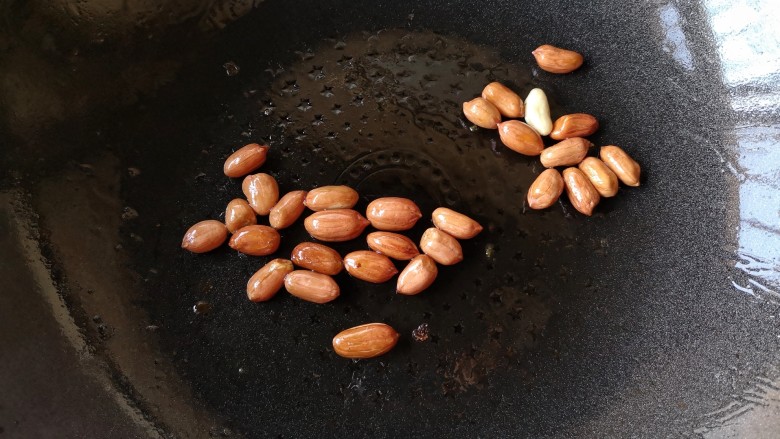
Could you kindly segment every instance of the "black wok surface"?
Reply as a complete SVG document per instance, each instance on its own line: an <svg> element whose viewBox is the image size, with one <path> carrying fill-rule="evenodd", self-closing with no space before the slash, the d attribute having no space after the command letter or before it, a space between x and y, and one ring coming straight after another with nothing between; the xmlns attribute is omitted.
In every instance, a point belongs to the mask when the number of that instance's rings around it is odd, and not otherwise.
<svg viewBox="0 0 780 439"><path fill-rule="evenodd" d="M121 410L97 414L95 420L135 436L358 437L648 437L774 435L777 406L779 238L777 152L777 55L752 38L740 50L759 49L764 59L744 61L732 47L744 34L728 7L714 2L616 5L608 2L458 2L444 6L432 3L267 2L251 10L200 8L122 28L122 11L110 29L83 17L81 27L71 28L47 7L8 5L4 49L2 111L4 230L19 257L3 257L4 271L51 276L57 289L17 287L18 295L67 305L67 314L52 317L66 341L53 350L81 349L82 357L57 360L86 370L106 391L85 388L74 404L104 392ZM413 197L427 214L441 204L470 213L487 227L478 238L464 243L465 262L442 270L433 288L417 297L396 297L390 284L373 286L340 274L341 298L325 306L303 303L283 293L264 305L245 300L245 280L269 258L244 257L226 247L207 255L190 255L179 248L180 237L192 222L221 216L228 201L241 195L240 182L222 176L221 163L234 149L253 140L272 145L264 170L277 178L283 191L335 183L353 185L361 194L360 208L379 195ZM522 200L541 165L501 147L494 132L470 131L459 106L493 80L505 82L525 95L532 87L543 87L552 101L553 117L572 112L594 113L603 124L593 143L621 145L643 165L643 184L602 202L592 218L581 217L565 200L544 212L527 211ZM335 356L329 343L340 329L371 321L386 321L402 333L402 341L389 355L355 363ZM587 64L572 75L556 76L537 70L529 51L546 42L584 52ZM0 406L0 433L41 433L27 416L37 398L21 391ZM26 336L9 323L4 355L20 359ZM300 225L282 233L282 257L307 236ZM5 322L44 312L10 304L1 308ZM5 387L25 368L5 361L0 372ZM410 331L427 322L433 335L427 343L413 342ZM366 246L358 241L336 246L341 253ZM89 435L76 421L66 436ZM429 224L423 221L410 234L416 239Z"/></svg>

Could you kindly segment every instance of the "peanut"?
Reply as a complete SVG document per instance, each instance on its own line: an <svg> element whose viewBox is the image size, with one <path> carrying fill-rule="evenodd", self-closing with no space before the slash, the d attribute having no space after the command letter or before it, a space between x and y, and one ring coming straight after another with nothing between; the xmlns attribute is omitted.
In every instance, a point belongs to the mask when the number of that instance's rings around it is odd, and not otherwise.
<svg viewBox="0 0 780 439"><path fill-rule="evenodd" d="M367 234L367 243L370 248L375 251L397 260L408 260L413 258L419 254L417 247L411 239L405 236L396 233L379 231Z"/></svg>
<svg viewBox="0 0 780 439"><path fill-rule="evenodd" d="M181 246L184 249L194 253L204 253L215 249L224 243L227 237L228 231L224 224L215 220L206 220L197 223L188 229L183 238Z"/></svg>
<svg viewBox="0 0 780 439"><path fill-rule="evenodd" d="M286 290L291 294L301 299L311 302L322 304L335 300L340 295L340 290L338 285L333 278L327 275L307 270L295 270L285 276L284 283Z"/></svg>
<svg viewBox="0 0 780 439"><path fill-rule="evenodd" d="M359 198L359 194L353 189L347 186L324 186L313 189L307 195L304 201L305 206L314 211L319 211L329 209L350 209L355 206Z"/></svg>
<svg viewBox="0 0 780 439"><path fill-rule="evenodd" d="M540 68L548 72L562 74L572 72L581 66L584 60L583 56L577 52L560 48L550 45L542 45L532 52Z"/></svg>
<svg viewBox="0 0 780 439"><path fill-rule="evenodd" d="M574 137L562 141L550 147L543 150L540 156L540 160L543 166L550 168L561 166L573 166L578 164L584 159L587 154L589 149L593 144L587 140L579 137Z"/></svg>
<svg viewBox="0 0 780 439"><path fill-rule="evenodd" d="M559 172L555 169L547 169L540 174L532 184L529 189L527 196L528 205L532 209L538 210L547 208L554 204L559 198L564 188L564 182Z"/></svg>
<svg viewBox="0 0 780 439"><path fill-rule="evenodd" d="M230 233L235 233L235 231L245 226L257 224L256 214L247 201L243 199L236 198L230 202L227 206L225 214L225 225Z"/></svg>
<svg viewBox="0 0 780 439"><path fill-rule="evenodd" d="M328 242L336 242L347 241L358 237L369 224L369 221L356 211L349 209L333 209L316 212L305 219L304 226L308 233L316 239Z"/></svg>
<svg viewBox="0 0 780 439"><path fill-rule="evenodd" d="M407 230L413 227L422 216L419 207L412 201L406 198L392 197L385 197L373 200L367 207L366 218L370 221L371 225L377 229L387 231L398 231Z"/></svg>
<svg viewBox="0 0 780 439"><path fill-rule="evenodd" d="M341 272L343 268L342 258L337 251L327 246L321 244L310 242L304 242L297 245L292 251L291 260L297 266L324 274L333 276Z"/></svg>
<svg viewBox="0 0 780 439"><path fill-rule="evenodd" d="M602 197L613 197L618 192L618 178L607 166L604 162L594 157L587 157L580 163L578 167L587 177Z"/></svg>
<svg viewBox="0 0 780 439"><path fill-rule="evenodd" d="M354 277L372 283L383 283L399 272L393 263L387 256L368 250L359 250L347 254L344 258L344 265L348 273Z"/></svg>
<svg viewBox="0 0 780 439"><path fill-rule="evenodd" d="M465 215L448 208L440 207L433 211L432 216L433 224L439 229L458 239L468 239L472 238L481 232L483 228L478 222Z"/></svg>
<svg viewBox="0 0 780 439"><path fill-rule="evenodd" d="M525 122L537 131L539 135L544 136L549 135L552 130L552 121L550 115L550 110L548 101L545 92L538 88L534 88L529 93L525 101Z"/></svg>
<svg viewBox="0 0 780 439"><path fill-rule="evenodd" d="M498 82L492 82L485 87L482 92L482 97L486 100L494 105L504 117L511 118L520 118L524 116L524 104L521 98L509 88Z"/></svg>
<svg viewBox="0 0 780 439"><path fill-rule="evenodd" d="M600 196L598 192L590 182L585 174L577 168L568 168L563 171L563 177L566 187L567 194L570 201L574 208L585 215L589 216L592 215L593 210L600 200Z"/></svg>
<svg viewBox="0 0 780 439"><path fill-rule="evenodd" d="M430 256L422 254L411 260L398 277L396 290L398 294L409 295L416 295L428 288L436 279L438 272L436 264Z"/></svg>
<svg viewBox="0 0 780 439"><path fill-rule="evenodd" d="M537 131L527 124L516 120L509 120L498 124L499 135L503 144L514 151L524 155L533 156L539 155L545 147L541 137Z"/></svg>
<svg viewBox="0 0 780 439"><path fill-rule="evenodd" d="M224 174L229 177L236 178L241 177L260 167L265 163L269 147L255 143L251 143L239 149L229 156L226 160L223 167Z"/></svg>
<svg viewBox="0 0 780 439"><path fill-rule="evenodd" d="M501 115L499 111L492 103L481 97L478 97L470 101L463 103L463 113L469 121L480 127L488 129L496 129L498 123L501 122Z"/></svg>
<svg viewBox="0 0 780 439"><path fill-rule="evenodd" d="M259 215L268 215L270 211L279 200L279 189L276 180L270 175L263 173L249 175L242 181L242 190L253 210Z"/></svg>
<svg viewBox="0 0 780 439"><path fill-rule="evenodd" d="M450 235L436 228L428 228L421 237L420 247L423 252L432 258L438 263L442 265L453 265L463 260L463 254L462 249L458 241Z"/></svg>
<svg viewBox="0 0 780 439"><path fill-rule="evenodd" d="M276 230L270 227L262 225L250 225L242 228L236 231L231 238L229 242L230 247L244 254L255 256L264 256L275 252L278 248L280 244L280 235Z"/></svg>
<svg viewBox="0 0 780 439"><path fill-rule="evenodd" d="M247 295L250 301L255 302L260 302L270 300L280 290L284 283L284 279L286 275L294 270L292 262L285 259L274 259L258 270L249 280L247 284Z"/></svg>
<svg viewBox="0 0 780 439"><path fill-rule="evenodd" d="M393 328L388 325L381 323L370 323L348 329L341 332L334 337L332 342L335 353L343 357L353 359L365 359L379 356L391 350L397 343L399 335Z"/></svg>
<svg viewBox="0 0 780 439"><path fill-rule="evenodd" d="M269 224L274 228L278 230L289 227L294 224L303 212L305 208L304 204L304 200L307 195L306 191L299 190L290 192L284 195L269 212Z"/></svg>
<svg viewBox="0 0 780 439"><path fill-rule="evenodd" d="M640 174L641 172L640 165L619 147L610 145L602 147L600 153L601 160L611 169L624 184L635 187L640 186Z"/></svg>
<svg viewBox="0 0 780 439"><path fill-rule="evenodd" d="M575 137L584 137L592 135L598 130L599 124L598 120L594 116L584 113L576 113L562 116L554 122L553 129L549 136L553 139L560 140Z"/></svg>

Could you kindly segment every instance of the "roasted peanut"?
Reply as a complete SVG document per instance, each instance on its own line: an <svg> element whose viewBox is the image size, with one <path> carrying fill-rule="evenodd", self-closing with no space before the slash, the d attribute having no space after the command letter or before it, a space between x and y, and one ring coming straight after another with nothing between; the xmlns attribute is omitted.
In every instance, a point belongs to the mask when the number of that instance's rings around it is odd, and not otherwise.
<svg viewBox="0 0 780 439"><path fill-rule="evenodd" d="M225 214L225 225L230 233L235 233L235 231L243 227L256 224L257 222L256 214L249 204L246 200L237 198L231 201L227 206Z"/></svg>
<svg viewBox="0 0 780 439"><path fill-rule="evenodd" d="M405 236L396 233L379 231L367 234L367 243L370 248L375 251L397 260L408 260L413 258L419 254L417 247L411 239Z"/></svg>
<svg viewBox="0 0 780 439"><path fill-rule="evenodd" d="M524 116L524 104L522 98L515 93L509 88L498 82L492 82L485 87L482 92L482 97L486 100L494 105L504 117L511 118L520 118Z"/></svg>
<svg viewBox="0 0 780 439"><path fill-rule="evenodd" d="M341 332L334 337L332 342L334 350L339 356L352 359L365 359L379 356L391 350L397 343L399 335L393 328L388 325L381 323L370 323L348 329Z"/></svg>
<svg viewBox="0 0 780 439"><path fill-rule="evenodd" d="M563 177L565 184L568 197L575 209L587 216L592 215L593 210L600 200L599 192L595 188L590 182L586 175L580 169L571 167L573 168L568 168L563 171Z"/></svg>
<svg viewBox="0 0 780 439"><path fill-rule="evenodd" d="M242 184L242 190L253 210L259 215L268 215L270 211L279 200L279 191L277 182L272 176L264 173L246 176Z"/></svg>
<svg viewBox="0 0 780 439"><path fill-rule="evenodd" d="M308 233L316 239L328 242L334 242L347 241L358 237L369 224L369 221L356 211L349 209L333 209L316 212L305 219L304 226Z"/></svg>
<svg viewBox="0 0 780 439"><path fill-rule="evenodd" d="M514 151L529 156L535 156L540 154L544 148L544 144L538 132L533 128L527 124L516 120L509 120L498 124L499 135L503 144Z"/></svg>
<svg viewBox="0 0 780 439"><path fill-rule="evenodd" d="M336 299L340 293L339 285L330 276L312 271L304 270L295 270L285 276L284 283L286 290L291 294L301 299L320 304L326 303Z"/></svg>
<svg viewBox="0 0 780 439"><path fill-rule="evenodd" d="M183 238L181 246L184 249L194 253L204 253L215 249L221 245L227 239L228 230L224 224L215 220L206 220L197 223L188 229Z"/></svg>
<svg viewBox="0 0 780 439"><path fill-rule="evenodd" d="M562 116L554 122L553 129L549 136L553 139L560 140L576 137L584 137L592 135L598 130L599 124L597 119L591 115L583 113L576 113Z"/></svg>
<svg viewBox="0 0 780 439"><path fill-rule="evenodd" d="M619 147L610 145L602 147L600 153L601 160L611 169L624 184L635 187L640 186L640 165Z"/></svg>
<svg viewBox="0 0 780 439"><path fill-rule="evenodd" d="M574 51L564 49L549 45L542 45L532 52L540 68L548 72L561 74L571 72L579 68L583 63L584 59L582 55Z"/></svg>
<svg viewBox="0 0 780 439"><path fill-rule="evenodd" d="M613 197L618 192L618 178L606 165L606 164L597 158L593 157L587 157L580 163L578 167L587 177L602 197Z"/></svg>
<svg viewBox="0 0 780 439"><path fill-rule="evenodd" d="M540 156L540 160L543 166L550 168L561 166L573 166L579 164L585 157L589 149L593 144L587 140L579 137L574 137L562 141L554 145L543 150Z"/></svg>
<svg viewBox="0 0 780 439"><path fill-rule="evenodd" d="M270 227L262 225L250 225L242 228L236 231L231 238L229 242L230 247L244 254L255 256L264 256L275 252L278 248L280 244L280 235L276 230Z"/></svg>
<svg viewBox="0 0 780 439"><path fill-rule="evenodd" d="M550 114L549 104L546 95L542 89L534 88L529 93L525 101L525 122L530 126L537 131L539 135L544 136L549 135L552 130L552 122Z"/></svg>
<svg viewBox="0 0 780 439"><path fill-rule="evenodd" d="M270 211L269 216L269 224L274 228L279 230L289 227L294 224L303 212L305 208L304 204L304 200L308 192L299 190L290 192L283 196Z"/></svg>
<svg viewBox="0 0 780 439"><path fill-rule="evenodd" d="M499 110L491 103L482 97L478 97L470 101L463 103L463 113L469 121L480 127L488 129L496 129L498 123L501 122L501 116Z"/></svg>
<svg viewBox="0 0 780 439"><path fill-rule="evenodd" d="M305 206L314 211L319 211L329 209L350 209L355 206L359 198L359 194L353 189L347 186L342 185L338 186L322 186L309 191L304 201Z"/></svg>
<svg viewBox="0 0 780 439"><path fill-rule="evenodd" d="M321 244L310 242L304 242L297 245L292 251L291 260L297 266L324 274L333 276L341 272L343 268L343 263L342 258L337 251L327 246Z"/></svg>
<svg viewBox="0 0 780 439"><path fill-rule="evenodd" d="M465 215L448 208L440 207L433 211L432 216L433 224L439 229L458 239L468 239L472 238L481 232L483 228L478 222Z"/></svg>
<svg viewBox="0 0 780 439"><path fill-rule="evenodd" d="M374 200L367 206L366 217L370 222L372 226L380 230L389 231L398 231L407 230L413 227L422 216L419 207L412 201L406 198L392 197L382 197Z"/></svg>
<svg viewBox="0 0 780 439"><path fill-rule="evenodd" d="M224 174L229 177L235 178L244 176L256 169L260 167L265 163L269 147L255 143L251 143L239 149L229 156L226 160L223 167Z"/></svg>
<svg viewBox="0 0 780 439"><path fill-rule="evenodd" d="M549 207L557 201L562 193L564 188L564 182L559 172L555 169L547 169L540 174L532 184L529 189L527 196L528 205L532 209L544 209Z"/></svg>
<svg viewBox="0 0 780 439"><path fill-rule="evenodd" d="M453 265L463 260L463 254L461 246L455 238L445 232L435 228L428 228L421 237L420 247L423 252L428 255L441 265Z"/></svg>
<svg viewBox="0 0 780 439"><path fill-rule="evenodd" d="M416 295L428 288L435 280L438 273L438 269L435 262L430 256L424 254L415 257L411 260L398 277L396 290L398 294L411 295Z"/></svg>
<svg viewBox="0 0 780 439"><path fill-rule="evenodd" d="M347 254L344 258L344 265L348 273L354 277L372 283L383 283L399 272L390 259L386 256L373 251L365 250L359 250Z"/></svg>
<svg viewBox="0 0 780 439"><path fill-rule="evenodd" d="M249 280L247 284L247 295L250 301L257 302L267 301L277 294L283 285L285 276L294 270L292 262L285 259L273 259L257 271Z"/></svg>

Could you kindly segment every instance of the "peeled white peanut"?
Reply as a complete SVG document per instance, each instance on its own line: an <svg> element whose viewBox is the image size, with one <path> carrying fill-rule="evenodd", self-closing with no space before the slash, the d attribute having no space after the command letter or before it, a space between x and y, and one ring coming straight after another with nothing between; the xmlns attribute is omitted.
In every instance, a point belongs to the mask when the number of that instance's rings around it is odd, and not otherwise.
<svg viewBox="0 0 780 439"><path fill-rule="evenodd" d="M534 88L529 93L525 101L525 122L537 131L540 135L545 136L549 135L552 131L553 125L550 114L549 104L545 93L540 88Z"/></svg>

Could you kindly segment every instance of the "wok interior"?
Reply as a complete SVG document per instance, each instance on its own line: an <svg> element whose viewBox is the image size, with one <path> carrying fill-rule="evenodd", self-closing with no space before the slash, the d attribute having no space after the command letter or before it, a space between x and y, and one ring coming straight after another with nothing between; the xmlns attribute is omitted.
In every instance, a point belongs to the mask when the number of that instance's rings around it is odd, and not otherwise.
<svg viewBox="0 0 780 439"><path fill-rule="evenodd" d="M767 349L744 350L745 343L772 343L761 333L768 324L736 297L722 293L729 268L720 261L734 237L726 215L734 196L716 158L685 139L686 129L731 123L715 67L704 63L692 72L680 70L658 44L656 9L567 2L524 6L462 2L448 10L420 6L269 2L175 60L174 79L128 106L61 131L51 126L41 137L62 142L60 154L74 154L68 166L30 187L49 257L62 263L61 280L76 318L149 418L168 429L202 431L210 423L250 436L385 435L452 433L467 435L554 435L641 431L671 434L691 427L747 377L716 378L724 366L766 362L773 354ZM377 196L404 196L416 200L426 215L440 204L472 214L487 230L464 245L465 262L442 269L432 289L417 297L396 297L391 285L371 285L340 274L342 297L326 307L302 303L284 294L261 306L246 301L244 283L266 259L242 256L226 248L198 257L179 250L180 236L192 222L219 217L228 201L241 195L240 184L221 175L222 160L237 147L252 140L273 145L264 169L276 177L283 192L333 183L353 185L362 196L358 211ZM500 146L494 132L471 132L460 115L460 105L496 79L524 94L536 85L549 93L555 116L573 112L595 113L603 125L593 143L621 145L642 164L647 178L642 187L601 203L592 219L581 217L565 202L545 212L525 212L522 197L541 166ZM351 362L334 356L329 339L343 328L373 321L390 322L404 337L394 351L375 361ZM537 71L529 50L547 42L583 51L587 64L574 75L554 76ZM300 224L282 233L282 257L307 237ZM421 323L429 323L432 337L427 343L413 343L410 332ZM661 79L669 77L697 83L696 88L680 94ZM335 246L341 253L366 247L360 240ZM709 40L692 41L695 54L711 51ZM157 403L180 391L183 406ZM208 314L191 312L199 300L211 305ZM416 240L429 224L423 220L409 235ZM225 75L224 63L239 66L237 75ZM718 142L721 130L710 130L709 141ZM185 424L207 412L194 428Z"/></svg>

